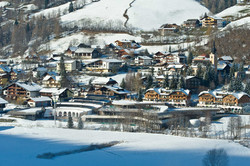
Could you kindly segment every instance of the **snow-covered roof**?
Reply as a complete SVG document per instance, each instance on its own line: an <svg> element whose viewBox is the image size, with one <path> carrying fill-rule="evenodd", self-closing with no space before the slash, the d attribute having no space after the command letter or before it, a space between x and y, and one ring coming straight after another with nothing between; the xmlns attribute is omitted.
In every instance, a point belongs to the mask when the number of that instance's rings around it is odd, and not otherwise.
<svg viewBox="0 0 250 166"><path fill-rule="evenodd" d="M104 59L101 61L105 62L110 63L122 63L123 61L116 59Z"/></svg>
<svg viewBox="0 0 250 166"><path fill-rule="evenodd" d="M128 91L118 86L105 86L106 88L111 90L117 94L127 94L131 92L129 91Z"/></svg>
<svg viewBox="0 0 250 166"><path fill-rule="evenodd" d="M47 101L51 101L51 98L44 96L40 97L35 97L29 98L35 102L42 102Z"/></svg>
<svg viewBox="0 0 250 166"><path fill-rule="evenodd" d="M109 82L116 82L117 84L117 81L111 78L105 77L98 77L98 78L92 81L92 84L96 85L95 84L105 85Z"/></svg>
<svg viewBox="0 0 250 166"><path fill-rule="evenodd" d="M181 69L181 68L185 65L170 65L167 67L168 69L171 68Z"/></svg>
<svg viewBox="0 0 250 166"><path fill-rule="evenodd" d="M186 89L187 90L182 89L176 90L169 90L162 88L151 88L147 90L147 92L150 91L154 91L160 95L169 95L175 92L181 92L185 94L185 95L189 95L190 94L190 90Z"/></svg>
<svg viewBox="0 0 250 166"><path fill-rule="evenodd" d="M227 92L215 90L213 91L205 91L199 92L201 93L197 96L200 96L204 94L210 94L214 97L217 98L223 98L228 95L232 95L239 100L240 99L244 96L246 95L246 96L250 97L247 93L243 92L229 92L225 91Z"/></svg>
<svg viewBox="0 0 250 166"><path fill-rule="evenodd" d="M186 76L185 79L187 80L195 77L196 76Z"/></svg>
<svg viewBox="0 0 250 166"><path fill-rule="evenodd" d="M31 91L39 91L43 88L41 86L33 82L26 83L24 82L16 82L16 86L17 85L25 89L25 90L33 92Z"/></svg>
<svg viewBox="0 0 250 166"><path fill-rule="evenodd" d="M51 78L52 78L57 81L60 81L61 80L61 76L52 76L48 75L44 77L43 80L43 81L47 81Z"/></svg>
<svg viewBox="0 0 250 166"><path fill-rule="evenodd" d="M145 60L151 60L153 59L147 56L138 56L138 58Z"/></svg>
<svg viewBox="0 0 250 166"><path fill-rule="evenodd" d="M234 59L230 56L223 56L219 58L223 60L226 61L232 61Z"/></svg>
<svg viewBox="0 0 250 166"><path fill-rule="evenodd" d="M94 50L94 48L79 48L74 52L77 53L92 53Z"/></svg>
<svg viewBox="0 0 250 166"><path fill-rule="evenodd" d="M64 92L67 88L57 89L59 88L44 88L40 90L40 93L50 93L54 95L59 95Z"/></svg>
<svg viewBox="0 0 250 166"><path fill-rule="evenodd" d="M8 104L8 102L2 98L0 96L0 104Z"/></svg>

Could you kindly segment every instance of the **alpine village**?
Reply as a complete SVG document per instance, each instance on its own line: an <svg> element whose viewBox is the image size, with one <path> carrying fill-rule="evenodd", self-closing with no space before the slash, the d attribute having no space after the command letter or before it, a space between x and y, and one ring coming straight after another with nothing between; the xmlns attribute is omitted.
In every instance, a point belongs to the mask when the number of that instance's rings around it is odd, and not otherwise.
<svg viewBox="0 0 250 166"><path fill-rule="evenodd" d="M250 161L250 19L250 0L180 0L173 2L158 1L154 8L149 2L138 0L32 0L5 0L0 2L0 143L25 139L45 139L62 142L61 146L51 142L37 153L34 158L25 160L14 155L13 159L20 160L21 165L68 165L74 160L73 166L81 162L85 165L142 165L152 165L154 160L158 160L156 165L164 165L162 155L166 153L171 163L165 165L204 165L209 166L248 165ZM191 147L190 152L185 149L181 152L185 156L183 160L175 159L170 160L172 152L167 149L181 139L180 148L186 143L193 147L191 142L196 139L202 148L200 156L193 160L189 154L200 153ZM94 154L96 149L100 150L104 148L115 154L110 161L101 154ZM20 154L29 154L24 148L32 149L38 146L23 140L25 145L20 145ZM150 153L149 159L135 157L137 153L148 153L148 148L161 157L156 157ZM20 165L11 161L12 151L8 149L5 157L6 165ZM236 156L227 149L236 150L236 146L243 156ZM188 6L184 15L181 11L180 2ZM133 144L133 138L142 143L141 147ZM69 149L65 151L67 142L74 142ZM209 161L209 155L214 155L216 161ZM91 155L81 159L78 155ZM94 160L95 155L104 162ZM133 151L133 148L142 148L137 152ZM143 143L143 138L152 140ZM163 140L170 142L170 146L165 144ZM63 155L70 155L72 159L68 159ZM86 146L78 148L77 143ZM181 154L174 152L178 157L182 158ZM56 150L49 148L52 143ZM128 155L128 159L118 157ZM117 17L121 10L121 18ZM157 151L163 149L162 154ZM158 135L160 143L157 144ZM191 9L192 4L196 9ZM195 10L199 13L195 15ZM143 134L140 138L138 134Z"/></svg>

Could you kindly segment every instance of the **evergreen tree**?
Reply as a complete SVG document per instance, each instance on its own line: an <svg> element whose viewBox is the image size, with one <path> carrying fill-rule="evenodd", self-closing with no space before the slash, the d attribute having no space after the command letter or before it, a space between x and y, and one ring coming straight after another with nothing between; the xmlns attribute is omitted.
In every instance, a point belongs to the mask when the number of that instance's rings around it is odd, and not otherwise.
<svg viewBox="0 0 250 166"><path fill-rule="evenodd" d="M44 0L44 5L45 9L48 8L49 0Z"/></svg>
<svg viewBox="0 0 250 166"><path fill-rule="evenodd" d="M205 70L204 74L203 75L203 84L204 86L208 86L210 82L209 79L209 74L208 70Z"/></svg>
<svg viewBox="0 0 250 166"><path fill-rule="evenodd" d="M239 67L239 72L244 72L244 63L241 63Z"/></svg>
<svg viewBox="0 0 250 166"><path fill-rule="evenodd" d="M249 95L250 95L250 81L245 83L247 84L246 85L244 91L246 93Z"/></svg>
<svg viewBox="0 0 250 166"><path fill-rule="evenodd" d="M198 78L202 78L203 75L202 66L199 62L197 69L196 75Z"/></svg>
<svg viewBox="0 0 250 166"><path fill-rule="evenodd" d="M187 63L189 65L191 65L192 64L193 56L192 52L190 51L188 56Z"/></svg>
<svg viewBox="0 0 250 166"><path fill-rule="evenodd" d="M17 19L16 18L14 24L17 26L19 23Z"/></svg>
<svg viewBox="0 0 250 166"><path fill-rule="evenodd" d="M68 122L67 127L69 128L73 128L74 127L73 120L71 116L68 117Z"/></svg>
<svg viewBox="0 0 250 166"><path fill-rule="evenodd" d="M173 52L172 51L171 46L169 46L169 53Z"/></svg>
<svg viewBox="0 0 250 166"><path fill-rule="evenodd" d="M166 74L163 84L164 89L165 88L169 87L169 81L168 74Z"/></svg>
<svg viewBox="0 0 250 166"><path fill-rule="evenodd" d="M243 87L244 89L242 82L243 81L239 78L237 78L236 80L235 78L234 84L234 88L233 86L234 91L241 92L239 91L243 91Z"/></svg>
<svg viewBox="0 0 250 166"><path fill-rule="evenodd" d="M121 88L125 89L126 85L125 80L123 77L121 84L120 85Z"/></svg>
<svg viewBox="0 0 250 166"><path fill-rule="evenodd" d="M81 117L79 117L78 122L77 128L79 129L83 129L83 122Z"/></svg>
<svg viewBox="0 0 250 166"><path fill-rule="evenodd" d="M190 67L187 69L186 76L193 76L194 73L192 67Z"/></svg>
<svg viewBox="0 0 250 166"><path fill-rule="evenodd" d="M146 89L148 89L152 87L153 83L153 79L152 75L147 75L146 80Z"/></svg>
<svg viewBox="0 0 250 166"><path fill-rule="evenodd" d="M229 78L230 79L234 78L234 75L236 74L234 74L236 70L235 68L235 64L233 63L230 69Z"/></svg>
<svg viewBox="0 0 250 166"><path fill-rule="evenodd" d="M143 99L142 89L140 87L139 91L137 101L142 101Z"/></svg>
<svg viewBox="0 0 250 166"><path fill-rule="evenodd" d="M154 76L154 68L152 66L151 71L151 75Z"/></svg>
<svg viewBox="0 0 250 166"><path fill-rule="evenodd" d="M177 87L177 82L176 78L172 78L172 80L170 82L170 89L176 89Z"/></svg>
<svg viewBox="0 0 250 166"><path fill-rule="evenodd" d="M234 79L231 79L229 84L228 91L232 92L233 90L234 92Z"/></svg>
<svg viewBox="0 0 250 166"><path fill-rule="evenodd" d="M185 82L183 77L181 76L178 83L177 88L180 89L185 88Z"/></svg>
<svg viewBox="0 0 250 166"><path fill-rule="evenodd" d="M69 10L68 8L69 13L73 12L74 10L73 4L71 0L71 2L69 6Z"/></svg>
<svg viewBox="0 0 250 166"><path fill-rule="evenodd" d="M61 87L68 87L69 83L67 78L67 74L65 68L64 58L62 57L61 57L59 66L60 68L60 72L61 80L60 81Z"/></svg>

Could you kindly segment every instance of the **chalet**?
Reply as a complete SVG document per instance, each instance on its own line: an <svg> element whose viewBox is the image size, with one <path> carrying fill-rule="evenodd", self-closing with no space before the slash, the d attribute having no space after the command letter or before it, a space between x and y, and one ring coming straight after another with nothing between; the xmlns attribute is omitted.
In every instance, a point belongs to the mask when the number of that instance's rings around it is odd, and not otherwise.
<svg viewBox="0 0 250 166"><path fill-rule="evenodd" d="M52 76L48 75L44 77L42 81L42 83L43 87L58 88L62 87L61 86L60 82L61 80L61 76Z"/></svg>
<svg viewBox="0 0 250 166"><path fill-rule="evenodd" d="M118 84L117 81L111 78L103 77L98 77L98 78L92 81L91 84L98 87L107 86L113 86Z"/></svg>
<svg viewBox="0 0 250 166"><path fill-rule="evenodd" d="M31 97L31 98L27 100L28 106L31 107L46 107L51 106L51 98L47 97Z"/></svg>
<svg viewBox="0 0 250 166"><path fill-rule="evenodd" d="M97 49L91 48L78 48L74 53L72 56L72 58L87 59L91 59L100 58L101 56L101 55Z"/></svg>
<svg viewBox="0 0 250 166"><path fill-rule="evenodd" d="M172 105L177 106L188 106L190 102L191 96L191 94L189 90L179 89L181 90L167 90L163 88L151 88L146 91L144 98L144 100L149 101L157 101L166 102Z"/></svg>
<svg viewBox="0 0 250 166"><path fill-rule="evenodd" d="M65 60L64 63L66 72L72 72L76 70L76 60ZM57 66L57 70L59 73L60 69L60 64L58 61Z"/></svg>
<svg viewBox="0 0 250 166"><path fill-rule="evenodd" d="M161 26L158 30L162 36L164 36L170 33L175 33L179 31L180 27L178 25L174 24L165 24Z"/></svg>
<svg viewBox="0 0 250 166"><path fill-rule="evenodd" d="M236 92L218 91L204 91L199 94L199 102L198 106L205 107L218 107L222 109L227 112L239 113L243 113L242 112L243 107L249 104L250 104L250 96L247 94L243 92Z"/></svg>
<svg viewBox="0 0 250 166"><path fill-rule="evenodd" d="M52 99L54 100L52 101L64 101L64 99L66 99L72 96L73 94L69 89L65 88L57 89L59 88L42 88L39 92L41 96L46 96L51 98Z"/></svg>
<svg viewBox="0 0 250 166"><path fill-rule="evenodd" d="M225 76L226 73L226 75L230 73L230 68L231 68L229 64L224 62L225 61L219 61L217 67L217 73L223 77Z"/></svg>
<svg viewBox="0 0 250 166"><path fill-rule="evenodd" d="M23 99L27 99L31 97L37 97L39 95L39 91L43 88L38 85L38 84L31 82L15 82L17 83L13 83L3 89L3 95L6 96L7 99L17 100L19 98Z"/></svg>
<svg viewBox="0 0 250 166"><path fill-rule="evenodd" d="M223 19L219 17L213 16L209 16L205 15L201 20L202 24L202 27L208 27L212 26L213 27L223 27Z"/></svg>
<svg viewBox="0 0 250 166"><path fill-rule="evenodd" d="M79 48L75 46L71 46L66 50L65 55L72 57L73 54L74 56L75 51Z"/></svg>
<svg viewBox="0 0 250 166"><path fill-rule="evenodd" d="M126 49L136 49L141 47L139 43L138 43L133 40L132 41L128 40L117 40L116 39L115 44L121 48Z"/></svg>
<svg viewBox="0 0 250 166"><path fill-rule="evenodd" d="M190 29L196 28L200 27L200 21L197 19L189 19L185 21L184 20L183 27Z"/></svg>
<svg viewBox="0 0 250 166"><path fill-rule="evenodd" d="M45 74L48 70L46 68L42 67L37 67L38 68L34 68L32 71L33 77L40 77Z"/></svg>
<svg viewBox="0 0 250 166"><path fill-rule="evenodd" d="M85 66L87 70L95 72L113 72L113 70L117 70L121 67L123 62L119 60L115 59L97 59L95 60L89 61L85 61Z"/></svg>
<svg viewBox="0 0 250 166"><path fill-rule="evenodd" d="M8 102L2 98L0 96L0 111L4 111L3 110L5 107L7 103L8 105Z"/></svg>
<svg viewBox="0 0 250 166"><path fill-rule="evenodd" d="M12 80L12 82L17 80L18 78L18 74L19 76L20 71L18 71L14 69L14 71L11 67L11 71L9 73L9 78L11 82Z"/></svg>
<svg viewBox="0 0 250 166"><path fill-rule="evenodd" d="M188 76L186 77L185 78L185 87L191 91L193 93L197 93L201 84L201 81L203 81L199 78L195 76Z"/></svg>
<svg viewBox="0 0 250 166"><path fill-rule="evenodd" d="M210 58L205 54L201 54L203 55L200 55L194 58L192 61L193 64L196 65L199 63L206 65L210 63Z"/></svg>
<svg viewBox="0 0 250 166"><path fill-rule="evenodd" d="M118 86L103 86L103 87L95 89L93 93L94 95L98 95L112 97L114 99L123 99L127 98L127 96L130 92Z"/></svg>
<svg viewBox="0 0 250 166"><path fill-rule="evenodd" d="M152 64L152 58L151 58L147 56L139 56L135 58L135 64L143 66L147 66Z"/></svg>
<svg viewBox="0 0 250 166"><path fill-rule="evenodd" d="M174 71L179 73L185 69L186 68L185 65L179 64L171 64L167 66L167 70L170 71Z"/></svg>

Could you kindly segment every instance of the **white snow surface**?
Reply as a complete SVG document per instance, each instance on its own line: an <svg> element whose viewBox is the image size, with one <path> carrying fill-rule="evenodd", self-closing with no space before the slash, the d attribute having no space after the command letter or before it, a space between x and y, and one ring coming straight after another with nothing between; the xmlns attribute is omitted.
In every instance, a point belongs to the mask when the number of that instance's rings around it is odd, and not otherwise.
<svg viewBox="0 0 250 166"><path fill-rule="evenodd" d="M236 165L247 166L250 161L250 150L240 145L230 141L209 139L179 137L160 134L134 133L105 131L87 130L82 130L55 128L53 126L54 122L49 120L29 121L27 120L17 119L17 122L11 123L1 123L0 130L0 139L1 145L0 159L1 163L5 163L9 166L24 165L31 165L42 166L59 165L63 166L74 165L78 165L82 163L87 166L94 165L124 166L128 165L135 166L139 165L150 166L155 165L159 166L164 165L178 166L183 165L187 166L196 165L202 165L202 160L206 152L213 148L224 148L229 156L229 161L230 165ZM58 157L51 160L41 159L36 158L37 155L51 152L53 153L78 149L87 145L99 143L106 143L112 141L122 141L122 143L106 149L85 152Z"/></svg>
<svg viewBox="0 0 250 166"><path fill-rule="evenodd" d="M197 19L203 14L208 11L208 10L197 2L193 0L154 0L153 2L150 0L137 0L132 4L132 8L128 10L129 19L129 23L137 27L148 30L151 29L159 28L162 24L170 23L182 24L184 20L191 19Z"/></svg>
<svg viewBox="0 0 250 166"><path fill-rule="evenodd" d="M221 30L224 30L230 27L236 27L245 26L250 27L250 17L246 17L241 19L240 19L236 21L234 21L229 24L224 28Z"/></svg>
<svg viewBox="0 0 250 166"><path fill-rule="evenodd" d="M6 1L2 1L1 3L0 1L0 8L4 7L9 5L10 3Z"/></svg>
<svg viewBox="0 0 250 166"><path fill-rule="evenodd" d="M215 15L218 17L224 17L229 16L238 17L246 15L247 14L240 11L248 10L246 9L250 10L250 5L237 5L230 7Z"/></svg>
<svg viewBox="0 0 250 166"><path fill-rule="evenodd" d="M129 10L129 4L134 0L101 0L101 1L90 4L81 9L65 15L61 17L62 22L63 24L76 23L80 20L88 18L93 19L97 21L116 21L118 20L124 22L127 20L123 15L126 9L128 9L127 13L129 17L128 23L135 27L147 30L158 28L163 24L168 23L175 23L180 24L184 21L191 18L198 18L204 13L209 11L197 2L193 0L177 0L173 1L159 0L154 0L154 3L150 0L137 0L133 3L131 8Z"/></svg>
<svg viewBox="0 0 250 166"><path fill-rule="evenodd" d="M67 50L69 46L76 46L82 43L88 44L90 36L95 38L95 45L102 46L106 45L107 44L113 43L117 40L121 40L125 39L130 40L134 40L138 42L141 42L141 37L138 37L134 36L124 33L99 33L92 36L88 34L82 32L71 35L69 35L65 37L59 39L55 39L51 41L50 40L49 46L50 44L50 49L54 52L59 52L61 53ZM46 44L43 44L38 48L42 50L46 48Z"/></svg>

